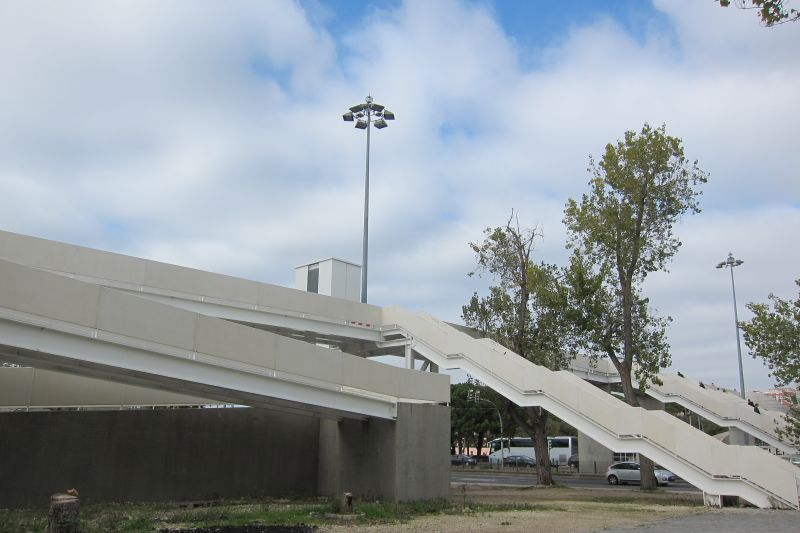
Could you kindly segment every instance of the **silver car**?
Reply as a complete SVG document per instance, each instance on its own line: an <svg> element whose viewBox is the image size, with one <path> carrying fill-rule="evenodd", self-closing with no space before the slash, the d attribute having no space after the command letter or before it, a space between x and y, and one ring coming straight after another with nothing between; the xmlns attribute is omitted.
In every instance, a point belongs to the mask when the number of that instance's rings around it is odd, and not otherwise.
<svg viewBox="0 0 800 533"><path fill-rule="evenodd" d="M605 476L609 484L613 485L629 483L640 483L641 479L640 463L632 462L622 462L620 463L612 464L608 469ZM667 485L671 482L675 481L676 477L672 472L657 467L654 471L658 485Z"/></svg>

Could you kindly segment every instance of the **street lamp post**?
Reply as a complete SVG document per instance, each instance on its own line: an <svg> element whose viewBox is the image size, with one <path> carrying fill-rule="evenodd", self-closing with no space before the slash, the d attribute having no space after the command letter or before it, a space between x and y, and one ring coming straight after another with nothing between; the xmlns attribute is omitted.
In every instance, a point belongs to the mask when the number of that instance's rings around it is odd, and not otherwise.
<svg viewBox="0 0 800 533"><path fill-rule="evenodd" d="M362 253L361 303L367 303L368 246L369 195L369 180L370 132L372 125L379 129L387 128L386 120L395 120L395 115L383 106L374 102L372 96L367 96L364 103L358 104L349 108L349 111L343 114L343 121L355 122L356 129L367 129L366 152L364 219Z"/></svg>
<svg viewBox="0 0 800 533"><path fill-rule="evenodd" d="M745 386L744 382L742 360L740 343L740 339L736 298L734 275L733 268L743 264L743 260L736 260L733 256L730 252L726 260L716 265L717 269L730 267L731 280L732 286L734 312L736 336L740 384L740 395L742 399L745 399Z"/></svg>
<svg viewBox="0 0 800 533"><path fill-rule="evenodd" d="M468 400L473 401L476 403L482 401L490 403L496 411L498 417L500 428L500 438L501 452L500 469L502 470L504 466L505 448L503 438L503 433L504 435L502 417L499 409L495 403L487 399L480 397L480 390L470 389L468 392Z"/></svg>

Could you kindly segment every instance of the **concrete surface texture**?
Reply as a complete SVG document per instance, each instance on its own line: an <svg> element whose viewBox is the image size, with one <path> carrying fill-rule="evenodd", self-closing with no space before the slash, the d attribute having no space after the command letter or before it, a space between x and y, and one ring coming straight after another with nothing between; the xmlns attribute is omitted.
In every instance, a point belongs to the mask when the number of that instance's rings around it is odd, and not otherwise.
<svg viewBox="0 0 800 533"><path fill-rule="evenodd" d="M254 408L178 409L104 411L17 412L0 414L0 508L40 506L47 502L51 494L77 487L84 502L209 500L240 497L339 496L344 490L369 499L403 500L447 497L449 489L449 408L445 406L400 403L397 421L381 420L327 419Z"/></svg>
<svg viewBox="0 0 800 533"><path fill-rule="evenodd" d="M443 498L449 496L449 441L450 411L448 407L435 405L400 403L398 407L398 414L396 422L373 418L366 421L348 419L320 421L320 433L319 494L333 496L347 491L361 499L388 499L396 501Z"/></svg>
<svg viewBox="0 0 800 533"><path fill-rule="evenodd" d="M109 501L209 500L222 497L315 495L318 429L318 419L258 409L165 409L167 410L9 413L0 415L0 470L3 480L0 484L0 507L7 508L45 505L51 494L75 487L85 503Z"/></svg>

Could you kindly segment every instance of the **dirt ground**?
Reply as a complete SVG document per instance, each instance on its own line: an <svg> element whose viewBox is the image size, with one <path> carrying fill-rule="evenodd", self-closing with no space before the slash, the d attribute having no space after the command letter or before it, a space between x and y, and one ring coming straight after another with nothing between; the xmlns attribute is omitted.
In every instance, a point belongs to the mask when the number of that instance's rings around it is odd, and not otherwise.
<svg viewBox="0 0 800 533"><path fill-rule="evenodd" d="M667 519L709 512L697 503L698 496L664 492L645 494L635 491L588 490L561 488L528 488L524 489L469 486L464 487L454 485L451 490L451 501L469 508L472 501L499 504L517 504L527 509L486 513L477 512L460 515L442 515L417 518L406 523L356 527L345 525L319 528L330 533L361 532L417 532L434 533L491 532L518 533L536 531L545 531L549 533L601 531L605 529L634 527L659 522Z"/></svg>

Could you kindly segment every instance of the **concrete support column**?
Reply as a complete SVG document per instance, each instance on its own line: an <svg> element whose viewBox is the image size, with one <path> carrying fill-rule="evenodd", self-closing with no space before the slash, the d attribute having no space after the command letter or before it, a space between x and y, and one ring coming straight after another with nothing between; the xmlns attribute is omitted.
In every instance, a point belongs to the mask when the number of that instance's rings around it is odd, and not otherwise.
<svg viewBox="0 0 800 533"><path fill-rule="evenodd" d="M340 463L339 458L341 454L340 422L335 419L324 419L319 419L319 438L317 484L317 491L319 495L334 497L342 493Z"/></svg>
<svg viewBox="0 0 800 533"><path fill-rule="evenodd" d="M638 397L639 405L643 408L649 410L664 410L664 403L650 396L646 395L642 395Z"/></svg>
<svg viewBox="0 0 800 533"><path fill-rule="evenodd" d="M405 346L405 369L414 369L414 357L411 345L410 343Z"/></svg>
<svg viewBox="0 0 800 533"><path fill-rule="evenodd" d="M728 444L733 445L752 446L755 442L753 437L749 434L737 428L733 427L729 427L728 430L729 435L728 440Z"/></svg>
<svg viewBox="0 0 800 533"><path fill-rule="evenodd" d="M578 436L579 464L579 473L584 474L604 474L609 465L613 463L613 451L590 438L583 433L579 431Z"/></svg>
<svg viewBox="0 0 800 533"><path fill-rule="evenodd" d="M399 403L396 420L369 419L365 421L344 419L339 422L324 420L320 421L320 439L318 495L337 497L348 491L359 499L383 499L394 501L447 498L449 494L449 442L450 412L449 407L439 405Z"/></svg>

